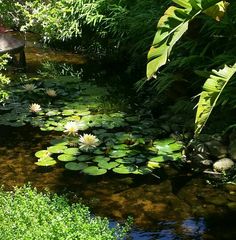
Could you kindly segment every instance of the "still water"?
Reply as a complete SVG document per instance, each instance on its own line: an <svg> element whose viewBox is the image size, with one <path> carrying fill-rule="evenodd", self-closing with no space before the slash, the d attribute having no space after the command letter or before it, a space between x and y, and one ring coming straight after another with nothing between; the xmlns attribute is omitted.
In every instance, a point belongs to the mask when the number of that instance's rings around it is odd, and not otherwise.
<svg viewBox="0 0 236 240"><path fill-rule="evenodd" d="M134 226L128 239L143 240L150 240L154 239L165 240L189 240L193 239L212 240L231 240L236 239L236 228L235 224L236 214L236 185L229 184L217 188L207 183L203 177L187 172L179 172L168 165L159 172L160 179L153 176L128 176L113 175L98 177L86 176L66 170L60 165L47 169L38 167L34 163L36 159L33 153L47 146L55 133L40 132L38 129L27 126L20 128L13 128L2 126L0 130L0 184L10 189L14 186L20 186L29 182L34 186L41 190L46 188L53 192L62 193L68 192L72 202L76 202L81 198L91 209L93 213L111 218L111 226L118 220L123 220L130 216L134 217ZM29 72L34 72L40 62L46 59L58 62L65 62L75 64L83 64L87 61L82 57L75 54L44 49L37 43L37 39L31 38L27 42L26 54Z"/></svg>

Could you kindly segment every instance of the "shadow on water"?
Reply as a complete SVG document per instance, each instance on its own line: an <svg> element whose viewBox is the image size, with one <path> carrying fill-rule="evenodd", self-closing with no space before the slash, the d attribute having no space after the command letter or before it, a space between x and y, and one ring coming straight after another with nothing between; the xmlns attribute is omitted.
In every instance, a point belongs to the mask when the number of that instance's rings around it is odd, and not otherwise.
<svg viewBox="0 0 236 240"><path fill-rule="evenodd" d="M236 186L230 185L220 188L215 188L211 185L207 184L201 176L195 176L187 172L179 172L168 165L158 173L161 179L151 176L132 176L128 175L122 176L113 174L100 177L85 176L76 172L69 172L60 164L50 168L41 168L33 164L36 160L34 153L41 149L45 148L56 133L43 132L29 126L15 128L0 126L0 184L11 190L13 186L21 186L29 182L40 190L47 188L52 192L63 193L69 193L71 201L75 202L81 199L91 208L94 213L111 218L111 225L115 224L117 220L123 220L130 216L134 217L134 227L131 232L129 239L142 240L150 240L154 239L165 240L234 240L236 235L235 221L236 213ZM85 59L75 54L63 52L56 52L49 49L42 49L37 44L37 40L32 35L27 43L26 54L29 72L33 72L38 68L39 62L48 59L60 62L66 62L80 65L84 63Z"/></svg>

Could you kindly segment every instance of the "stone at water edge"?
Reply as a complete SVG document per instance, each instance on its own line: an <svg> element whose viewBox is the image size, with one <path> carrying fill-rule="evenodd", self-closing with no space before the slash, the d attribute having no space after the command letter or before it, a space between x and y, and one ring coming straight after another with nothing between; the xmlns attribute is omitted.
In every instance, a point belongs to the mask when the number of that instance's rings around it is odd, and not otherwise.
<svg viewBox="0 0 236 240"><path fill-rule="evenodd" d="M223 158L217 161L213 164L213 169L218 172L221 172L226 171L230 169L234 166L234 162L231 159L227 158Z"/></svg>

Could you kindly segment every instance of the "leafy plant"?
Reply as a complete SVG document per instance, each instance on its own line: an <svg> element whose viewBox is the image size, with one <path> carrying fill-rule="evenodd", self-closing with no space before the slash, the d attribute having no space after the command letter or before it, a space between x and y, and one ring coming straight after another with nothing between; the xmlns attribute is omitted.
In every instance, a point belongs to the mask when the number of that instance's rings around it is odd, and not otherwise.
<svg viewBox="0 0 236 240"><path fill-rule="evenodd" d="M105 218L96 217L92 216L87 207L80 203L72 204L63 196L59 196L55 194L43 193L38 192L30 187L25 186L20 188L15 188L13 192L5 192L2 188L0 191L0 217L1 221L0 226L0 238L8 240L13 239L33 239L37 240L46 239L95 239L99 240L106 239L123 239L127 234L130 228L130 224L128 222L123 225L118 225L113 228L109 227L109 221Z"/></svg>
<svg viewBox="0 0 236 240"><path fill-rule="evenodd" d="M155 31L154 27L157 16L161 15L170 2L170 0L134 0L130 1L124 0L117 1L113 0L89 0L77 1L73 0L49 1L36 0L18 1L15 0L10 2L6 0L2 0L1 11L3 13L1 22L12 27L18 26L23 31L31 31L41 35L42 39L46 42L52 44L57 47L68 48L72 50L78 51L86 49L86 53L93 54L93 57L105 57L104 61L114 60L120 62L119 66L126 68L126 72L133 75L143 71L145 64L145 57L148 47L152 40L152 35ZM125 57L127 65L122 64Z"/></svg>
<svg viewBox="0 0 236 240"><path fill-rule="evenodd" d="M200 97L197 108L196 118L195 122L196 126L195 133L197 136L201 131L204 126L217 102L217 101L225 87L228 82L236 72L236 62L232 67L226 66L218 71L213 70L212 74L210 76L206 81L203 86L203 90L200 95Z"/></svg>
<svg viewBox="0 0 236 240"><path fill-rule="evenodd" d="M0 74L0 103L7 99L8 97L8 93L5 88L6 85L10 83L10 79L1 73ZM7 54L3 54L5 55L0 56L0 71L5 70L5 67L8 61L8 59L11 57Z"/></svg>
<svg viewBox="0 0 236 240"><path fill-rule="evenodd" d="M168 60L173 47L188 29L189 25L189 22L196 18L199 14L204 13L210 16L219 22L224 14L228 5L227 1L207 0L199 0L189 1L173 0L179 7L172 6L168 8L163 17L160 18L158 25L158 29L151 48L148 54L147 77L149 79L156 77L156 73L160 68L166 64ZM219 71L215 76L212 75L206 82L203 87L203 91L200 95L195 123L196 121L195 135L198 135L201 131L213 108L216 104L217 100L228 81L234 73L235 66L229 67L226 66L224 69ZM206 54L207 48L206 48L202 54ZM163 82L164 88L168 83Z"/></svg>

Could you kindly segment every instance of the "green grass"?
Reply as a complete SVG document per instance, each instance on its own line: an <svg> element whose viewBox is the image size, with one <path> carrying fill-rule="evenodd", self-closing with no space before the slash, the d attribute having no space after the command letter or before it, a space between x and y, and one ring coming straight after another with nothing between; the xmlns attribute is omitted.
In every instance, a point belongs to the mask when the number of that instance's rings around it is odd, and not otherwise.
<svg viewBox="0 0 236 240"><path fill-rule="evenodd" d="M58 240L84 240L82 239L92 240L124 239L129 227L128 228L128 223L125 227L117 226L114 228L109 228L109 220L98 217L92 217L87 207L79 203L74 204L70 204L66 198L55 194L53 195L46 193L40 193L30 187L26 186L21 188L17 188L12 192L7 192L2 189L0 191L0 239L9 240L17 239L18 240L49 240L53 239Z"/></svg>

